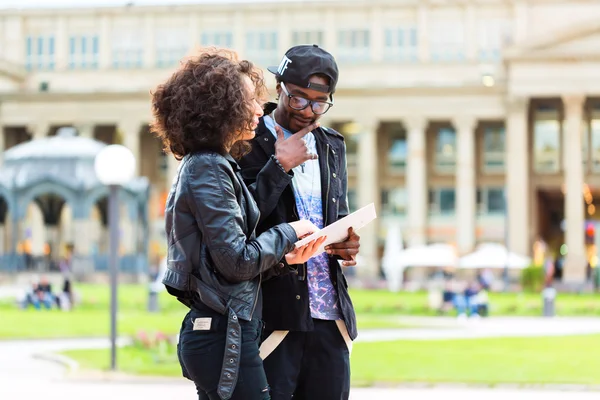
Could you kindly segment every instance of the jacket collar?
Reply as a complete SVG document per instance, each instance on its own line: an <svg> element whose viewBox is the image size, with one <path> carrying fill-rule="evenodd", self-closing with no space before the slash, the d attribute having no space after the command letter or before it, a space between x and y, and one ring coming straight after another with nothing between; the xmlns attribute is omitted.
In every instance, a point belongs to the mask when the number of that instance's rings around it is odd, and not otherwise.
<svg viewBox="0 0 600 400"><path fill-rule="evenodd" d="M228 151L225 155L225 157L227 160L231 165L234 171L240 171L241 169L237 162L231 155Z"/></svg>

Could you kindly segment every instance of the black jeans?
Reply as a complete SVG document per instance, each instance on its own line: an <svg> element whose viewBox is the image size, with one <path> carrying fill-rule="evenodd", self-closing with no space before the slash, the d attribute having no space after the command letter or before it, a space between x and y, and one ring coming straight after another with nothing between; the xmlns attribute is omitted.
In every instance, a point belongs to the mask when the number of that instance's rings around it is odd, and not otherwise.
<svg viewBox="0 0 600 400"><path fill-rule="evenodd" d="M350 390L350 369L349 350L335 322L314 319L314 330L309 332L302 332L290 331L284 339L264 361L264 366L271 389L272 400L290 400L293 394L293 400L348 400ZM266 338L270 332L264 332Z"/></svg>
<svg viewBox="0 0 600 400"><path fill-rule="evenodd" d="M188 378L195 383L200 400L220 400L217 390L223 362L227 321L227 317L211 310L192 310L186 316L182 324L177 352L184 377ZM237 382L231 400L270 400L269 388L263 366L262 360L259 356L259 341L262 328L262 322L256 318L251 321L239 321L242 329L242 341L240 363ZM198 318L212 318L210 330L193 330L194 320Z"/></svg>

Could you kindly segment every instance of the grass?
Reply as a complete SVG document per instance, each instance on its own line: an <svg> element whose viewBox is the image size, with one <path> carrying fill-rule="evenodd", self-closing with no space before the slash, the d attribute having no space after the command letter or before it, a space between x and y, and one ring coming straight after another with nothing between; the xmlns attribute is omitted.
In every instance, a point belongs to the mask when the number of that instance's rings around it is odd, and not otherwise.
<svg viewBox="0 0 600 400"><path fill-rule="evenodd" d="M353 384L358 385L369 385L376 383L423 382L439 383L444 382L453 382L487 384L510 383L543 383L600 384L600 354L600 335L576 336L537 338L492 338L469 340L403 341L376 343L357 343L352 354L352 366Z"/></svg>
<svg viewBox="0 0 600 400"><path fill-rule="evenodd" d="M2 320L0 327L0 339L17 338L45 338L95 336L106 336L109 331L109 285L76 284L76 289L81 293L82 301L72 312L51 311L19 310L10 302L0 302L0 313ZM351 290L351 294L358 318L359 329L382 328L404 328L409 326L402 320L402 316L428 316L436 315L435 311L429 309L426 292L406 293L392 293L381 290ZM120 335L131 335L142 330L163 332L167 334L174 334L178 332L181 320L187 309L175 299L163 291L159 297L161 312L152 314L146 312L147 288L142 285L119 285L119 311L118 330ZM540 294L490 293L491 316L506 315L529 316L542 314L542 302ZM600 306L599 295L589 294L559 294L557 301L557 314L565 316L600 316Z"/></svg>
<svg viewBox="0 0 600 400"><path fill-rule="evenodd" d="M470 340L402 341L371 343L356 343L352 355L352 385L357 386L369 386L375 384L411 382L445 383L454 382L483 384L514 383L539 383L600 384L600 347L600 335L539 338L495 338ZM155 362L150 351L134 347L119 350L119 369L124 372L144 375L181 376L179 365L174 357L161 363ZM79 350L63 353L79 362L82 368L107 370L109 363L109 352L105 350Z"/></svg>

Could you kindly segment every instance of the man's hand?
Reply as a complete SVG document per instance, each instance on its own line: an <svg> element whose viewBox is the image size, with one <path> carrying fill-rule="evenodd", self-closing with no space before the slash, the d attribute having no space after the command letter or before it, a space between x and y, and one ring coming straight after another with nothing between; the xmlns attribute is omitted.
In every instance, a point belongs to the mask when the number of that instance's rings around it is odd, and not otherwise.
<svg viewBox="0 0 600 400"><path fill-rule="evenodd" d="M345 241L331 244L325 247L326 252L330 255L336 255L340 257L344 260L342 263L343 266L356 266L356 255L358 254L360 245L360 237L354 232L353 228L348 228L348 237Z"/></svg>
<svg viewBox="0 0 600 400"><path fill-rule="evenodd" d="M277 139L275 145L275 156L286 172L287 172L308 160L313 160L317 159L317 154L313 153L310 153L304 138L307 134L318 127L318 123L314 123L297 132L287 139L285 139L282 129L276 125L275 129L277 133Z"/></svg>

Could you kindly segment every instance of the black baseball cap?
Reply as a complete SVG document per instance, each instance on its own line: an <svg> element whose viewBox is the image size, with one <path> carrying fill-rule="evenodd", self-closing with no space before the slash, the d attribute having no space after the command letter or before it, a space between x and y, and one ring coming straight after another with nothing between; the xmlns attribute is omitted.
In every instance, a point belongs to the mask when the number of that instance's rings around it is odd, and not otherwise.
<svg viewBox="0 0 600 400"><path fill-rule="evenodd" d="M300 87L313 89L325 93L334 93L338 78L338 68L334 57L328 52L321 48L317 44L311 45L300 45L292 47L286 52L279 65L268 67L267 70L275 75L280 80L287 83L291 83ZM313 74L323 74L329 78L329 85L321 85L308 81Z"/></svg>

